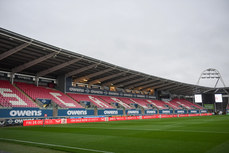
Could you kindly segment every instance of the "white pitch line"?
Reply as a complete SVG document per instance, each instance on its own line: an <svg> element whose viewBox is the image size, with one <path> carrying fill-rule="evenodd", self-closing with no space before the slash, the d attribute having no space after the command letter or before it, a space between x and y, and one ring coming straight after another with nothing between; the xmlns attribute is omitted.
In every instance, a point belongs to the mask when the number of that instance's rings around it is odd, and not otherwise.
<svg viewBox="0 0 229 153"><path fill-rule="evenodd" d="M0 138L0 140L4 140L18 142L33 144L43 145L46 146L50 146L64 148L79 150L82 150L94 152L107 153L114 153L112 152L99 150L91 149L84 148L74 147L61 145L51 144L43 143L28 141L14 139Z"/></svg>
<svg viewBox="0 0 229 153"><path fill-rule="evenodd" d="M186 132L201 133L211 133L224 134L228 134L229 132L212 131L201 131L195 130L197 131L193 130L174 130L170 129L172 130L168 129L141 129L125 128L102 128L98 127L100 128L94 127L76 127L79 128L86 128L91 129L89 128L96 129L106 129L110 130L108 129L115 130L131 130L146 131L154 131L167 132L165 131L172 132Z"/></svg>

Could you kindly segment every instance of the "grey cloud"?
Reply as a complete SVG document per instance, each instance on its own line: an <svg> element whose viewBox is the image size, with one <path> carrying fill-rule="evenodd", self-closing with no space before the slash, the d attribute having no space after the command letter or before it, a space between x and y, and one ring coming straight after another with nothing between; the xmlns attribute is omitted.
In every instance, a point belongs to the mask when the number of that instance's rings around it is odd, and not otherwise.
<svg viewBox="0 0 229 153"><path fill-rule="evenodd" d="M19 1L15 0L6 0L0 2L0 23L2 27L22 34L51 44L60 47L131 69L140 71L149 74L179 81L195 84L201 72L210 67L217 68L221 73L227 86L229 86L229 59L229 2L226 0L176 0L172 1L168 0L163 1L155 0L119 0L115 1L111 0L69 0L64 2L59 0L45 0L35 1L23 0Z"/></svg>

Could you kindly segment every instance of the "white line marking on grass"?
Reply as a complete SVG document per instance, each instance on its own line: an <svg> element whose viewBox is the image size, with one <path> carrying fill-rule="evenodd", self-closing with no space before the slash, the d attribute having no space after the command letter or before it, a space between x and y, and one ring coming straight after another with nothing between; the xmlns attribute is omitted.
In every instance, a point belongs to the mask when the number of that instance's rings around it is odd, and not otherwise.
<svg viewBox="0 0 229 153"><path fill-rule="evenodd" d="M48 146L50 146L64 148L79 150L82 150L94 152L107 153L114 153L112 152L99 150L91 149L83 148L75 147L67 146L52 144L43 143L28 141L14 139L0 138L0 140L4 140L16 142L21 142L23 143L34 144Z"/></svg>
<svg viewBox="0 0 229 153"><path fill-rule="evenodd" d="M92 127L76 127L79 128L86 128L91 129L89 128L96 129L106 129L110 130L108 129L115 130L131 130L146 131L159 131L163 132L163 131L167 132L165 131L172 132L192 132L196 133L194 132L199 133L210 133L225 134L229 134L229 132L225 132L213 131L207 131L191 130L177 130L161 129L141 129L125 128L108 128Z"/></svg>

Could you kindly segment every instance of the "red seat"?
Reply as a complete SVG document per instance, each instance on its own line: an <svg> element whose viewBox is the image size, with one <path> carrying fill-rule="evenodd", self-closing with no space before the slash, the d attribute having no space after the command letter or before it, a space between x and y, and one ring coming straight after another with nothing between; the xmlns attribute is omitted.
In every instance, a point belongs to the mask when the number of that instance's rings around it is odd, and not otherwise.
<svg viewBox="0 0 229 153"><path fill-rule="evenodd" d="M0 104L4 107L39 107L36 104L27 97L21 92L14 87L9 81L1 80L0 81Z"/></svg>
<svg viewBox="0 0 229 153"><path fill-rule="evenodd" d="M79 102L82 101L88 101L92 103L99 108L107 109L111 108L115 108L113 107L101 99L100 100L99 96L91 95L75 94L69 93L67 94L70 96L75 100Z"/></svg>
<svg viewBox="0 0 229 153"><path fill-rule="evenodd" d="M57 91L57 90L44 87L39 86L39 87L36 86L32 84L22 83L16 82L15 84L22 90L27 94L33 99L36 100L37 98L44 99L50 99L61 107L64 108L83 108L82 106L60 91Z"/></svg>

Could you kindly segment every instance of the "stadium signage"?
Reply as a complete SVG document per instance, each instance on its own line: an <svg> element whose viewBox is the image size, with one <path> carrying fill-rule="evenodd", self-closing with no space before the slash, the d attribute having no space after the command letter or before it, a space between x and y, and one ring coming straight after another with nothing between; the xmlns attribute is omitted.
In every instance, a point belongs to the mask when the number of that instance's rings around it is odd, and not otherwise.
<svg viewBox="0 0 229 153"><path fill-rule="evenodd" d="M173 112L173 110L159 110L159 114L172 114Z"/></svg>
<svg viewBox="0 0 229 153"><path fill-rule="evenodd" d="M145 110L145 113L146 115L151 114L157 114L157 110Z"/></svg>
<svg viewBox="0 0 229 153"><path fill-rule="evenodd" d="M123 110L113 109L99 109L98 111L98 115L123 115Z"/></svg>
<svg viewBox="0 0 229 153"><path fill-rule="evenodd" d="M86 109L75 109L69 108L71 109L58 109L58 116L83 116L90 115L94 115L94 110Z"/></svg>
<svg viewBox="0 0 229 153"><path fill-rule="evenodd" d="M192 114L199 113L199 111L197 110L189 110L189 113Z"/></svg>
<svg viewBox="0 0 229 153"><path fill-rule="evenodd" d="M186 110L175 110L175 113L178 114L186 114Z"/></svg>
<svg viewBox="0 0 229 153"><path fill-rule="evenodd" d="M83 115L87 115L87 111L85 110L68 110L67 113L68 116Z"/></svg>
<svg viewBox="0 0 229 153"><path fill-rule="evenodd" d="M96 89L91 89L82 87L78 87L68 86L70 87L66 87L66 92L75 93L81 93L90 94L103 95L118 96L123 97L127 97L134 98L132 97L139 98L145 98L150 99L154 99L157 97L150 95L151 96L147 95L135 94L129 93L117 92L104 90Z"/></svg>
<svg viewBox="0 0 229 153"><path fill-rule="evenodd" d="M129 115L137 115L141 114L141 110L126 110L126 114Z"/></svg>
<svg viewBox="0 0 229 153"><path fill-rule="evenodd" d="M110 92L109 90L108 95L117 96L121 95L117 92Z"/></svg>
<svg viewBox="0 0 229 153"><path fill-rule="evenodd" d="M4 73L0 72L0 77L7 77L7 73Z"/></svg>
<svg viewBox="0 0 229 153"><path fill-rule="evenodd" d="M40 110L11 110L13 111L9 111L11 112L9 113L11 117L16 117L14 116L20 117L24 117L37 116L41 116L42 115L42 111Z"/></svg>
<svg viewBox="0 0 229 153"><path fill-rule="evenodd" d="M10 109L0 109L0 118L16 118L21 117L19 118L25 117L23 118L32 117L43 117L44 114L47 114L47 116L51 116L53 115L53 111L48 109L31 108L14 108Z"/></svg>
<svg viewBox="0 0 229 153"><path fill-rule="evenodd" d="M200 110L201 113L207 113L207 110Z"/></svg>
<svg viewBox="0 0 229 153"><path fill-rule="evenodd" d="M85 91L83 88L79 88L71 87L70 86L69 91L72 92L84 93Z"/></svg>
<svg viewBox="0 0 229 153"><path fill-rule="evenodd" d="M24 80L33 81L33 77L26 76L22 75L15 75L15 79Z"/></svg>

